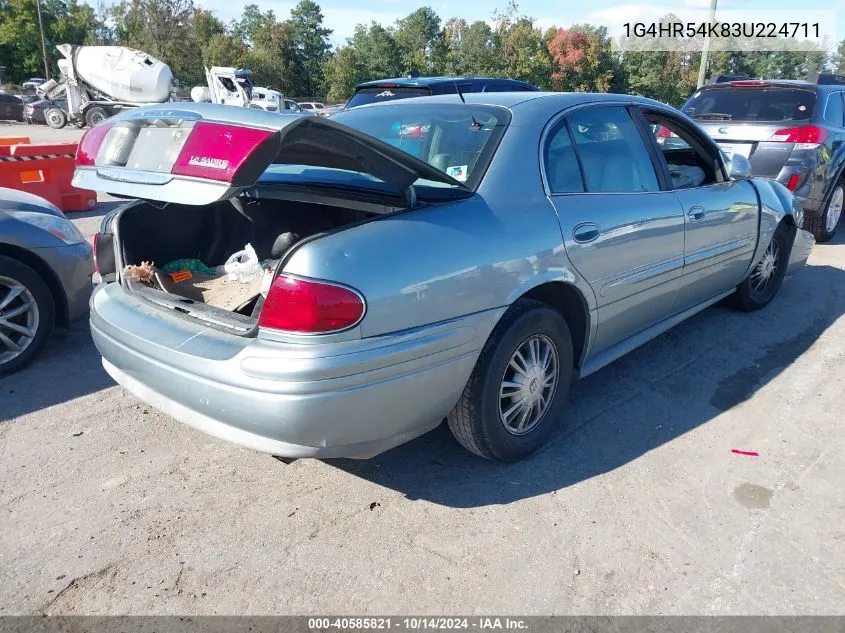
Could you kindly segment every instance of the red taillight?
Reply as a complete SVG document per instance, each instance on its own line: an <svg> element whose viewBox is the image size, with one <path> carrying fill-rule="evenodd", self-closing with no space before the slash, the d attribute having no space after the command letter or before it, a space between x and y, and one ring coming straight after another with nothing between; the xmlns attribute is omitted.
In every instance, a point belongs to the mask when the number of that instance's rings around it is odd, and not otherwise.
<svg viewBox="0 0 845 633"><path fill-rule="evenodd" d="M770 137L769 141L802 144L807 144L816 145L821 143L826 139L828 134L826 130L812 125L782 129L777 131Z"/></svg>
<svg viewBox="0 0 845 633"><path fill-rule="evenodd" d="M795 173L791 175L787 183L787 188L791 191L795 191L798 186L800 179L800 174Z"/></svg>
<svg viewBox="0 0 845 633"><path fill-rule="evenodd" d="M173 166L171 173L175 175L188 176L220 181L232 181L237 172L260 145L273 135L273 131L206 122L200 121L194 126L178 157Z"/></svg>
<svg viewBox="0 0 845 633"><path fill-rule="evenodd" d="M342 330L357 324L364 317L365 305L362 297L356 292L345 287L329 283L292 277L280 274L272 283L259 317L259 326L283 331L312 334L327 333Z"/></svg>
<svg viewBox="0 0 845 633"><path fill-rule="evenodd" d="M95 271L98 275L101 274L98 255L98 245L100 238L100 233L98 232L94 234L93 241L93 253L94 265Z"/></svg>
<svg viewBox="0 0 845 633"><path fill-rule="evenodd" d="M669 138L675 136L668 128L661 126L658 131L656 136L659 138Z"/></svg>
<svg viewBox="0 0 845 633"><path fill-rule="evenodd" d="M756 80L739 80L729 82L729 85L734 86L744 87L753 86L765 86L770 84L766 81Z"/></svg>
<svg viewBox="0 0 845 633"><path fill-rule="evenodd" d="M108 132L112 126L111 124L101 124L87 130L83 136L78 146L76 154L76 164L84 166L93 166L97 155L102 144Z"/></svg>

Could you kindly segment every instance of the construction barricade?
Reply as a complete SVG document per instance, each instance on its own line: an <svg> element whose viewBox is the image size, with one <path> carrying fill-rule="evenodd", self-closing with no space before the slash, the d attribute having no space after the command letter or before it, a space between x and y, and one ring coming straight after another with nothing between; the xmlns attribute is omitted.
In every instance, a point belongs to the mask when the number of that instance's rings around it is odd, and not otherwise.
<svg viewBox="0 0 845 633"><path fill-rule="evenodd" d="M0 186L23 191L45 198L64 212L81 211L89 210L96 205L97 197L94 191L72 187L71 180L74 172L77 143L29 144L25 137L12 139L16 144L8 144L9 139L0 139Z"/></svg>

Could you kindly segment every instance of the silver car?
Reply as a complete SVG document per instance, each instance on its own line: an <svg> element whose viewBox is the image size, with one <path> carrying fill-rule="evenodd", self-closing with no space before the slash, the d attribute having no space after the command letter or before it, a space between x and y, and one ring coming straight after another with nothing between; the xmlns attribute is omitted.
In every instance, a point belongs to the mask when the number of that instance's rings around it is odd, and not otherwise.
<svg viewBox="0 0 845 633"><path fill-rule="evenodd" d="M55 325L64 326L87 315L93 269L92 250L82 234L53 204L35 195L7 188L0 188L0 375L20 370L34 359L47 342Z"/></svg>
<svg viewBox="0 0 845 633"><path fill-rule="evenodd" d="M642 98L596 94L484 93L405 100L348 110L328 120L196 103L181 109L139 108L88 131L81 143L74 182L78 186L139 198L104 220L96 254L103 279L91 301L91 331L109 375L138 397L192 427L240 445L286 457L369 457L433 429L446 417L456 439L471 452L493 460L516 460L541 447L564 416L571 381L595 371L717 301L730 297L741 310L756 310L771 302L786 275L806 262L814 241L801 227L801 209L787 189L773 181L753 179L742 156L727 164L717 146L687 117L659 103ZM176 284L166 276L189 257L202 261L203 284L228 284L235 294L226 306L200 288ZM230 281L218 267L248 243L263 263L263 280ZM655 137L664 126L686 143L665 154Z"/></svg>

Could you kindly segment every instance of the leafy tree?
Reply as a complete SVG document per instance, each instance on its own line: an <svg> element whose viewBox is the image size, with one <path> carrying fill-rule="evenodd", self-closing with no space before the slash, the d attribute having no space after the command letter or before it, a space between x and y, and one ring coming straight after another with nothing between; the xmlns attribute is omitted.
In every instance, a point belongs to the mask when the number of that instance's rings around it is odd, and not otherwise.
<svg viewBox="0 0 845 633"><path fill-rule="evenodd" d="M492 74L501 74L505 76L530 82L542 88L551 88L552 55L545 43L541 29L534 26L534 19L525 16L521 16L514 20L506 19L499 22L496 31L496 39L499 53L498 57L500 66L492 70Z"/></svg>
<svg viewBox="0 0 845 633"><path fill-rule="evenodd" d="M485 21L477 21L468 25L463 19L452 19L445 25L443 41L448 47L446 70L449 74L498 76L502 74L502 64L497 54L497 41L490 26Z"/></svg>
<svg viewBox="0 0 845 633"><path fill-rule="evenodd" d="M224 66L241 67L245 65L245 58L247 51L247 47L242 40L227 33L219 33L211 36L203 48L203 62L205 67L218 66Z"/></svg>
<svg viewBox="0 0 845 633"><path fill-rule="evenodd" d="M252 69L256 83L269 86L290 95L298 95L303 93L303 73L297 53L294 32L289 23L274 22L269 24L259 33L255 34L252 48L246 55L245 61L247 66Z"/></svg>
<svg viewBox="0 0 845 633"><path fill-rule="evenodd" d="M327 57L331 47L329 40L332 30L323 27L323 15L318 4L312 0L300 0L299 4L291 11L291 18L289 23L293 30L299 62L304 75L305 85L305 95L314 96L318 87L322 85L324 69Z"/></svg>
<svg viewBox="0 0 845 633"><path fill-rule="evenodd" d="M621 72L605 27L588 25L576 25L568 29L559 29L548 44L548 49L552 58L553 70L551 76L555 90L572 91L594 91L598 92L619 91L623 89Z"/></svg>
<svg viewBox="0 0 845 633"><path fill-rule="evenodd" d="M840 41L835 55L833 61L833 69L835 73L845 75L845 40Z"/></svg>
<svg viewBox="0 0 845 633"><path fill-rule="evenodd" d="M30 77L44 75L44 66L35 0L0 0L0 66L4 66L7 81L18 83ZM78 44L95 43L100 22L89 5L78 3L74 0L42 0L41 10L44 27L47 53L51 77L59 74L56 62L60 55L55 48L56 44L67 43Z"/></svg>
<svg viewBox="0 0 845 633"><path fill-rule="evenodd" d="M347 100L353 92L355 86L362 81L361 65L359 60L359 56L354 45L350 44L339 49L327 62L325 70L325 77L326 97L329 102L341 102Z"/></svg>
<svg viewBox="0 0 845 633"><path fill-rule="evenodd" d="M416 70L427 75L430 71L429 56L435 43L442 37L440 16L430 7L423 6L397 22L394 32L395 40L402 55L402 61L406 70Z"/></svg>
<svg viewBox="0 0 845 633"><path fill-rule="evenodd" d="M378 23L372 22L369 27L358 25L350 42L357 55L358 74L360 81L399 76L403 73L403 67L402 56L398 45L391 33Z"/></svg>
<svg viewBox="0 0 845 633"><path fill-rule="evenodd" d="M111 14L114 22L115 36L120 44L141 50L167 63L176 77L184 83L203 83L201 50L196 40L193 27L193 19L195 11L193 0L122 0L112 8Z"/></svg>

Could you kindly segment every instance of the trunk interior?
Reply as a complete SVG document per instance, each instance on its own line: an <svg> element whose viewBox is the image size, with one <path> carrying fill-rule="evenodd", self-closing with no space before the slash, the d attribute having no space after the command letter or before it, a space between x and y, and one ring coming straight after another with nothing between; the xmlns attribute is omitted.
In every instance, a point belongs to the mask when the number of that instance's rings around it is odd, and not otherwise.
<svg viewBox="0 0 845 633"><path fill-rule="evenodd" d="M376 214L358 210L312 203L271 199L255 200L240 199L234 202L222 201L209 206L171 205L161 208L148 203L140 203L122 212L118 219L118 232L124 270L122 277L127 287L161 306L208 321L222 328L244 334L254 330L266 290L279 261L286 252L306 238L366 220ZM262 269L261 274L248 281L231 278L222 268L231 255L243 251L247 244L252 246ZM140 268L144 262L153 262L152 274L139 274ZM197 270L197 261L204 267Z"/></svg>

